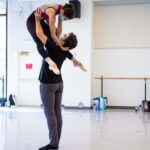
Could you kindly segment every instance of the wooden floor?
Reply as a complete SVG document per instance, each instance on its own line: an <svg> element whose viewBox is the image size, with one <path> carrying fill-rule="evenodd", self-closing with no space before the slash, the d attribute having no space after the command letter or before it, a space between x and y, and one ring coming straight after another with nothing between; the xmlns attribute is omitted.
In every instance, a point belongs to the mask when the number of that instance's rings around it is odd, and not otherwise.
<svg viewBox="0 0 150 150"><path fill-rule="evenodd" d="M91 110L63 110L63 131L59 150L150 150L150 113L146 113L140 112L137 113L133 110L119 110L107 110L104 112L95 111ZM48 132L45 117L41 108L0 108L0 150L38 150L38 148L48 143Z"/></svg>

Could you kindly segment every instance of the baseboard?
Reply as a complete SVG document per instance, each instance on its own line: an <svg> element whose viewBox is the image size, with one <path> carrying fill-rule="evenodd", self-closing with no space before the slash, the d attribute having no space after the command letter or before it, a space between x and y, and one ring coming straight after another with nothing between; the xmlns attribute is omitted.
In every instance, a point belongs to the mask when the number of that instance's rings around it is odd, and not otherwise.
<svg viewBox="0 0 150 150"><path fill-rule="evenodd" d="M107 109L135 109L135 107L133 106L107 106L106 110ZM84 107L80 108L75 106L63 106L65 105L61 106L65 109L78 109L89 110L93 108L91 107Z"/></svg>
<svg viewBox="0 0 150 150"><path fill-rule="evenodd" d="M65 109L78 109L89 110L93 108L91 107L80 107L82 108L75 106L61 106Z"/></svg>
<svg viewBox="0 0 150 150"><path fill-rule="evenodd" d="M135 107L133 106L107 106L106 110L107 109L135 109ZM93 108L91 107L84 107L70 106L66 106L62 105L62 108L67 109L78 109L89 110ZM21 107L34 108L39 108L42 106L34 106L22 105L18 105L16 106Z"/></svg>
<svg viewBox="0 0 150 150"><path fill-rule="evenodd" d="M107 106L108 109L135 109L135 106Z"/></svg>
<svg viewBox="0 0 150 150"><path fill-rule="evenodd" d="M37 105L16 105L16 107L29 108L41 108L41 106Z"/></svg>

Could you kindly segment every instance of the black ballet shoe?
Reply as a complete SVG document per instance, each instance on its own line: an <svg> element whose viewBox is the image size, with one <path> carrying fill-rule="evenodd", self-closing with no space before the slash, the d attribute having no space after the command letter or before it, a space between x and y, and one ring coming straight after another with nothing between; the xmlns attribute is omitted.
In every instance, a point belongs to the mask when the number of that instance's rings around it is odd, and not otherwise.
<svg viewBox="0 0 150 150"><path fill-rule="evenodd" d="M57 150L58 148L58 146L53 146L49 144L45 146L44 146L38 149L41 150Z"/></svg>

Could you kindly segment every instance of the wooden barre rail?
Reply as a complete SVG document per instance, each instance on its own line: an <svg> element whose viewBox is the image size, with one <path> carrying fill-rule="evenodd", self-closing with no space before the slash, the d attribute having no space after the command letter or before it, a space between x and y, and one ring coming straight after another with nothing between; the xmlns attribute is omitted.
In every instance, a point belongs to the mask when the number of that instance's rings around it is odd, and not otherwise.
<svg viewBox="0 0 150 150"><path fill-rule="evenodd" d="M100 84L101 82L101 97L103 97L103 81L104 79L108 80L106 79L111 80L144 80L145 82L145 92L144 90L145 96L145 101L146 99L146 91L147 85L146 84L147 80L150 80L150 77L106 77L100 76L102 77L95 77L95 79L97 79L101 81Z"/></svg>
<svg viewBox="0 0 150 150"><path fill-rule="evenodd" d="M110 80L108 79L113 80L150 80L150 77L95 77L95 79L100 79L98 80L107 79Z"/></svg>

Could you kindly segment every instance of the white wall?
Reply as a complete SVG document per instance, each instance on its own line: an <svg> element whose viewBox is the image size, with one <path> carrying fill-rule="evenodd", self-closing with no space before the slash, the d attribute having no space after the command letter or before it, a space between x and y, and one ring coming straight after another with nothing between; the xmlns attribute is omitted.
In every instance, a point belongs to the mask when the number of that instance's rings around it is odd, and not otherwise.
<svg viewBox="0 0 150 150"><path fill-rule="evenodd" d="M105 77L149 77L150 75L149 67L150 61L149 57L150 55L150 49L108 49L96 49L98 50L94 50L94 60L93 73L93 77L98 77L102 75ZM144 81L142 80L104 80L104 96L107 96L109 100L109 105L114 106L135 106L140 104L141 100L145 99L144 98ZM99 80L95 80L93 79L93 84L92 97L96 97L100 95L101 93L100 87L101 88ZM149 87L150 85L148 80L147 87L148 85L147 94L147 98L150 99Z"/></svg>
<svg viewBox="0 0 150 150"><path fill-rule="evenodd" d="M40 99L38 91L39 91L38 86L38 82L34 79L38 79L38 73L40 69L41 62L40 58L37 54L37 51L34 42L32 44L32 40L25 26L25 22L27 17L32 10L41 4L46 3L50 1L42 1L44 2L38 1L33 3L27 2L19 2L15 0L9 2L9 43L8 47L9 51L8 60L8 94L12 93L16 95L17 99L17 104L22 105L40 105ZM64 82L64 87L63 104L66 106L77 106L81 101L85 106L89 107L91 103L90 91L91 83L90 69L91 65L91 22L91 0L81 0L81 18L70 21L64 23L64 32L73 32L77 35L79 43L77 48L71 52L75 52L77 57L83 62L88 70L88 73L85 73L78 69L73 67L72 63L67 59L62 69L62 71ZM35 67L36 72L28 73L24 67L26 62L33 63L33 67ZM18 52L23 50L29 51L29 56L20 56ZM26 80L22 80L22 69L25 73L23 77ZM23 12L19 17L18 12L22 10L23 6ZM53 2L58 2L64 3L68 1L52 1ZM39 62L35 64L35 60ZM88 13L88 19L86 18Z"/></svg>
<svg viewBox="0 0 150 150"><path fill-rule="evenodd" d="M19 105L40 105L40 99L38 91L39 91L38 87L39 83L34 79L38 79L39 70L41 65L41 59L37 52L36 47L29 34L26 28L26 21L27 17L29 14L33 9L31 4L33 3L29 2L19 2L15 0L11 0L13 1L9 1L8 23L8 94L12 94L11 93L16 95L17 103ZM31 70L26 70L26 63L33 63L33 69ZM21 51L27 51L30 53L26 56L20 54Z"/></svg>
<svg viewBox="0 0 150 150"><path fill-rule="evenodd" d="M150 18L150 4L131 4L129 5L111 5L95 6L94 14L95 18L95 24L94 28L95 32L94 31L95 35L94 41L95 39L95 43L94 47L97 48L133 48L150 47L150 20L146 18Z"/></svg>
<svg viewBox="0 0 150 150"><path fill-rule="evenodd" d="M78 39L78 45L76 49L72 51L73 55L74 53L78 59L84 64L88 71L87 73L84 72L78 68L74 68L72 64L69 60L65 62L64 66L62 72L63 70L64 85L65 83L63 102L65 106L77 106L81 102L86 106L90 106L91 104L91 38L91 11L92 7L91 6L91 2L86 0L82 0L81 3L81 18L79 19L74 19L71 21L66 22L64 25L64 32L73 32L77 35Z"/></svg>
<svg viewBox="0 0 150 150"><path fill-rule="evenodd" d="M118 5L110 5L96 6L96 19L100 19L95 21L95 25L97 29L95 32L95 39L98 38L94 44L95 49L93 51L94 54L93 59L93 65L92 74L93 78L102 76L107 77L150 77L150 73L149 69L150 61L149 57L150 55L150 49L148 45L149 37L148 33L146 28L150 28L147 25L148 21L142 19L150 14L146 11L150 4L141 5L124 5L126 6ZM104 80L104 96L108 97L110 106L134 106L139 105L144 98L144 80ZM92 79L92 97L96 97L101 95L100 88L100 81ZM123 24L127 24L126 23L130 25L135 28L137 31L136 35L132 35L134 30L129 30L128 25L123 28ZM118 16L122 14L122 10L126 8L127 14L122 16L125 16L117 20ZM134 23L130 20L131 14L134 16L134 20L137 20L141 23L139 24ZM148 87L147 92L147 99L150 99L149 86L149 80L147 84ZM117 17L111 17L116 19L115 21L110 19L109 17L114 15L116 13ZM144 43L142 38L137 44L137 42L143 35L145 39ZM139 36L137 33L141 32L145 34ZM123 36L122 33L127 33L128 36ZM136 10L137 6L140 8L138 12ZM110 23L105 26L103 25L110 21ZM139 12L141 20L138 20ZM104 13L99 15L99 12ZM130 33L132 36L128 37ZM100 37L97 33L101 34ZM130 40L131 37L133 38L133 40ZM132 6L132 12L130 9ZM120 39L122 43L120 45ZM117 11L120 10L120 13ZM136 29L139 27L139 30ZM107 32L110 31L110 34ZM132 22L134 25L132 26ZM122 38L126 37L125 39Z"/></svg>
<svg viewBox="0 0 150 150"><path fill-rule="evenodd" d="M79 68L74 68L71 62L67 59L63 66L62 71L64 82L64 87L63 104L66 106L77 106L79 102L83 102L84 106L91 106L91 99L95 97L100 95L100 82L93 79L96 76L102 76L100 75L109 76L149 76L149 72L148 67L150 63L149 60L149 48L145 49L108 49L110 50L102 49L94 49L94 38L93 33L94 29L93 4L94 0L81 0L81 18L72 20L64 23L64 32L73 32L77 34L78 39L79 43L76 49L72 51L85 65L88 70L87 74L83 72L78 69ZM9 51L8 58L8 94L12 93L17 95L18 104L29 105L40 105L40 99L38 91L38 82L34 82L38 77L38 72L40 68L41 60L37 53L34 43L31 38L27 31L25 26L25 22L26 18L32 10L36 7L41 4L50 1L38 1L31 4L30 2L22 2L20 3L16 0L12 0L9 4L9 43L8 47ZM143 81L136 81L138 82L131 81L127 82L121 81L104 81L104 95L110 98L109 105L122 106L133 106L139 104L140 100L145 96L143 91L144 87ZM19 73L18 64L20 63L20 57L18 53L21 50L26 50L31 51L28 58L32 63L31 59L36 60L35 67L36 72L32 73L32 78L28 78L29 85L26 81L22 84L19 80ZM18 10L22 7L26 10L22 17L18 16ZM101 3L109 2L116 3L118 0L113 0L109 1L105 0L96 0ZM65 0L63 1L52 1L55 2L66 2ZM33 91L37 91L32 96L31 95ZM13 3L17 1L17 4ZM23 86L25 82L26 86ZM117 91L119 86L119 92ZM22 56L21 60L24 59ZM26 99L20 98L22 97Z"/></svg>

